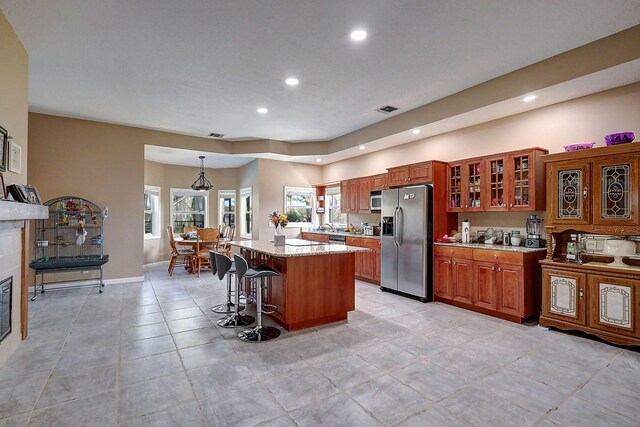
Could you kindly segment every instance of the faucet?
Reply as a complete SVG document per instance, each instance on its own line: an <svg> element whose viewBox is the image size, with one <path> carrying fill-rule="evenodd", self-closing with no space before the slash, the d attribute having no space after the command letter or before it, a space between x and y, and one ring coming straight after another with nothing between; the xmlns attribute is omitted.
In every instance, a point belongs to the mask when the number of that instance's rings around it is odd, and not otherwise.
<svg viewBox="0 0 640 427"><path fill-rule="evenodd" d="M334 232L336 231L332 224L328 223L326 223L322 226L323 228L328 227L330 231Z"/></svg>

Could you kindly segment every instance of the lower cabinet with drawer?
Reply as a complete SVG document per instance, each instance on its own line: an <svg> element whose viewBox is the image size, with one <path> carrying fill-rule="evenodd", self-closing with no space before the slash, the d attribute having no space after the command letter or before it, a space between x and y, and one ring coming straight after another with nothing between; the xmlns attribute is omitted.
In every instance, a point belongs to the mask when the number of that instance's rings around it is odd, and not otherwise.
<svg viewBox="0 0 640 427"><path fill-rule="evenodd" d="M580 330L617 344L640 346L640 273L631 269L618 269L590 264L578 265L555 261L543 260L543 271L542 312L539 325L555 327L566 330Z"/></svg>
<svg viewBox="0 0 640 427"><path fill-rule="evenodd" d="M541 272L538 262L546 256L544 251L526 253L464 247L435 245L434 254L434 296L436 300L520 323L525 319L537 316L540 312L541 290Z"/></svg>
<svg viewBox="0 0 640 427"><path fill-rule="evenodd" d="M372 250L369 252L360 252L356 253L355 260L356 264L355 269L355 275L357 279L370 282L376 284L380 284L381 258L381 239L351 237L347 237L345 243L349 246L363 247Z"/></svg>

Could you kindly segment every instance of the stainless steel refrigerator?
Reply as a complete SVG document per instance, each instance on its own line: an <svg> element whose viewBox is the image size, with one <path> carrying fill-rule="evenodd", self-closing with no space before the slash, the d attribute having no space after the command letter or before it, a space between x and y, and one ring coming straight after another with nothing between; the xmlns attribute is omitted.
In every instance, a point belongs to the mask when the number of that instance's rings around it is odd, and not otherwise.
<svg viewBox="0 0 640 427"><path fill-rule="evenodd" d="M407 187L382 191L382 230L381 243L382 251L381 274L381 289L388 291L400 293L420 299L424 302L431 301L432 295L432 208L432 187L427 185Z"/></svg>

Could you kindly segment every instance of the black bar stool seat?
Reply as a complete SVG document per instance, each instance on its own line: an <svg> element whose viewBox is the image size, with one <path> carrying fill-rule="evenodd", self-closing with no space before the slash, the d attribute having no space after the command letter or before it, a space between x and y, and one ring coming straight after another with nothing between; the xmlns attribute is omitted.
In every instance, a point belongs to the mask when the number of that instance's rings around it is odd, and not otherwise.
<svg viewBox="0 0 640 427"><path fill-rule="evenodd" d="M264 279L268 277L279 276L279 272L270 267L262 265L254 268L249 268L246 259L240 255L234 254L234 258L237 270L236 276L238 283L244 278L259 281L259 286L256 286L256 303L257 323L256 327L242 331L238 335L239 339L245 342L265 342L277 338L281 333L279 329L275 327L262 325L262 315L263 311L262 300L262 293L266 283Z"/></svg>
<svg viewBox="0 0 640 427"><path fill-rule="evenodd" d="M246 308L239 303L240 296L239 285L240 282L235 264L232 260L222 253L211 252L213 260L215 263L218 276L221 280L226 274L228 279L228 290L230 296L231 288L231 275L236 274L235 304L232 304L233 312L228 316L217 321L217 324L222 327L231 328L251 325L255 321L254 317L238 313Z"/></svg>

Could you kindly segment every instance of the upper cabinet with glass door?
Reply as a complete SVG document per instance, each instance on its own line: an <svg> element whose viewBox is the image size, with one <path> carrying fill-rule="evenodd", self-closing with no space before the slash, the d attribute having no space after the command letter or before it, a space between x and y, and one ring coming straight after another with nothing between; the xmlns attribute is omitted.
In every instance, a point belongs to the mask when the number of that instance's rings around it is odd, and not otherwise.
<svg viewBox="0 0 640 427"><path fill-rule="evenodd" d="M544 165L540 157L549 151L537 148L499 154L479 159L471 159L455 162L449 164L449 211L536 211L545 210L545 192Z"/></svg>
<svg viewBox="0 0 640 427"><path fill-rule="evenodd" d="M627 144L611 147L604 147L569 153L562 153L546 156L544 160L547 165L548 205L548 225L558 230L579 225L579 230L612 234L634 234L640 232L639 195L640 144Z"/></svg>

